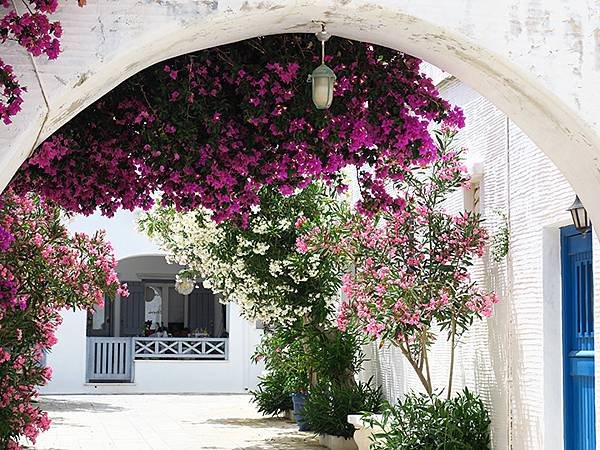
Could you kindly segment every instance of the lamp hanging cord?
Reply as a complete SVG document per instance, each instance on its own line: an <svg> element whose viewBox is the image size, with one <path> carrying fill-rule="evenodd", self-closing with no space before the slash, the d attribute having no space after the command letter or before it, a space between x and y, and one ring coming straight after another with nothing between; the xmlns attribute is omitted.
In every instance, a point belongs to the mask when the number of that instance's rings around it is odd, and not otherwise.
<svg viewBox="0 0 600 450"><path fill-rule="evenodd" d="M322 64L325 64L325 42L329 39L331 35L326 31L326 27L325 23L321 23L321 31L317 33L316 34L317 39L321 42L322 46L321 50L321 54L322 58L321 57Z"/></svg>
<svg viewBox="0 0 600 450"><path fill-rule="evenodd" d="M322 46L322 64L325 64L324 57L325 59L325 43L326 39L322 39L324 40L321 40ZM323 22L321 25L322 29L321 31L323 36L327 35L326 34L325 24Z"/></svg>

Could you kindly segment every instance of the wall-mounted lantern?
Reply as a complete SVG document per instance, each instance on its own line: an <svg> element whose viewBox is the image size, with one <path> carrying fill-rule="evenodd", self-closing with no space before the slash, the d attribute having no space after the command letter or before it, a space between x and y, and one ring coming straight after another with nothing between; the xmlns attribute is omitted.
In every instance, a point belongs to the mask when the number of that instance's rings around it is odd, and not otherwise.
<svg viewBox="0 0 600 450"><path fill-rule="evenodd" d="M574 226L578 231L582 233L586 233L591 227L591 223L586 210L582 203L577 195L576 196L574 203L567 209L571 214Z"/></svg>

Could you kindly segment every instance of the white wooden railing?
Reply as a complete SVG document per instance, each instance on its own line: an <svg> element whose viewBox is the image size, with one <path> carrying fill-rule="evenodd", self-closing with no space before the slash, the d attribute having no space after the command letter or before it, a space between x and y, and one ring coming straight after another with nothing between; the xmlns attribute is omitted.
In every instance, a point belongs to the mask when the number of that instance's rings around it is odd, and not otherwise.
<svg viewBox="0 0 600 450"><path fill-rule="evenodd" d="M131 338L105 337L87 337L87 381L121 381L126 382L131 381L132 375L132 343Z"/></svg>
<svg viewBox="0 0 600 450"><path fill-rule="evenodd" d="M133 338L134 354L134 359L219 359L223 360L228 358L228 338L153 338Z"/></svg>
<svg viewBox="0 0 600 450"><path fill-rule="evenodd" d="M148 359L195 360L228 360L228 338L165 338L111 337L87 337L87 381L92 382L96 381L129 382L133 379L133 366L134 360Z"/></svg>

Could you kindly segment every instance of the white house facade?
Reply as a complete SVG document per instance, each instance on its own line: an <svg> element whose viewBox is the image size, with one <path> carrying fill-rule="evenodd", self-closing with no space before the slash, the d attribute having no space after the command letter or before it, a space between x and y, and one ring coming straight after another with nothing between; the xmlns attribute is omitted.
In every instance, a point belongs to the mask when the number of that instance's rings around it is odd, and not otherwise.
<svg viewBox="0 0 600 450"><path fill-rule="evenodd" d="M130 295L126 298L105 299L104 308L97 308L93 314L83 311L64 311L62 324L57 335L58 343L46 357L47 364L53 368L53 380L43 389L44 393L243 393L256 387L263 366L251 363L251 357L262 333L255 324L242 319L235 305L221 303L213 293L198 283L191 292L180 293L175 284L175 276L181 267L166 262L164 255L135 229L134 213L122 212L110 219L95 216L77 219L69 225L72 230L93 232L101 228L107 230L107 238L113 243L118 259L117 270L121 281L128 284Z"/></svg>

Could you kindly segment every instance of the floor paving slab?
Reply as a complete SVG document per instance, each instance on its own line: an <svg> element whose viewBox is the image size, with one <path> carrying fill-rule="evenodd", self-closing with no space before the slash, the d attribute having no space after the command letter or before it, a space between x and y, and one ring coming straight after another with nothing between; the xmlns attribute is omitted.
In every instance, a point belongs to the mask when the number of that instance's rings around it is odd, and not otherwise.
<svg viewBox="0 0 600 450"><path fill-rule="evenodd" d="M300 433L294 424L282 418L266 418L260 415L250 401L251 397L246 395L66 395L62 396L43 396L40 400L41 407L47 411L53 421L52 429L40 435L35 446L29 448L40 450L217 450L323 450L315 436L309 433Z"/></svg>

